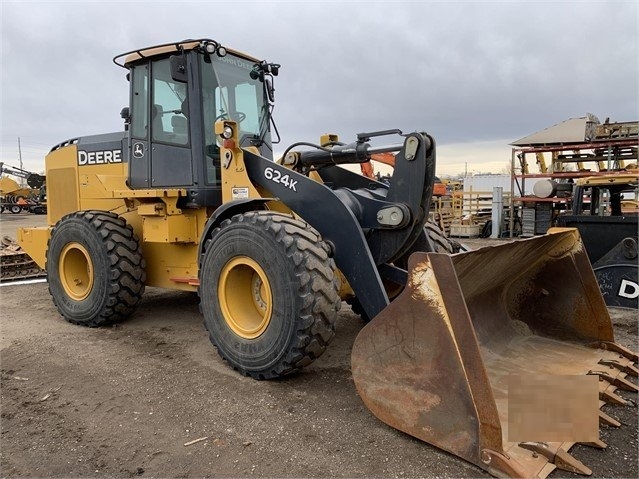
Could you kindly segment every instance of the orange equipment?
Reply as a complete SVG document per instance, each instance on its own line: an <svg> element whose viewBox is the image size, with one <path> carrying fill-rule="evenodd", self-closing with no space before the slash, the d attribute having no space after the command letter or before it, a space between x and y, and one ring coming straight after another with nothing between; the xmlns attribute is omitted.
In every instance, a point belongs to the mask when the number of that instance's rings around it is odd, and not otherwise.
<svg viewBox="0 0 639 479"><path fill-rule="evenodd" d="M371 159L390 166L395 167L395 154L388 152L372 154ZM371 161L360 163L361 167L361 173L368 178L376 179L376 175ZM443 196L447 195L446 185L440 182L436 176L433 188L433 196Z"/></svg>

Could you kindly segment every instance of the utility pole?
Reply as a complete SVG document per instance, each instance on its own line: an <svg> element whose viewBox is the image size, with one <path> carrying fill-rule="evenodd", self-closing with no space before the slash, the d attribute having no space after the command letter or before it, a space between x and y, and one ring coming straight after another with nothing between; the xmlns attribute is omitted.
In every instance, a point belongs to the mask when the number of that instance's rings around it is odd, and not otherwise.
<svg viewBox="0 0 639 479"><path fill-rule="evenodd" d="M19 162L19 166L22 171L23 169L23 165L21 151L20 137L18 137L18 142ZM20 178L20 185L22 189L24 186L24 178Z"/></svg>

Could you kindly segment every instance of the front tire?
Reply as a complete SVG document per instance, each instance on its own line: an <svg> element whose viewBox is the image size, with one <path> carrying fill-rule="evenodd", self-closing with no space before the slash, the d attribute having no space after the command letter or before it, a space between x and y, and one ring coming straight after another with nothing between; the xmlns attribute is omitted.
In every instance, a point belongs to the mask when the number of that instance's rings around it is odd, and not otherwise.
<svg viewBox="0 0 639 479"><path fill-rule="evenodd" d="M283 214L267 211L255 211L235 216L222 222L207 241L201 262L199 295L206 328L221 357L242 374L258 379L271 379L291 373L309 364L323 353L334 334L334 325L340 305L334 274L334 262L329 256L329 248L321 239L320 234L304 222Z"/></svg>
<svg viewBox="0 0 639 479"><path fill-rule="evenodd" d="M49 291L58 310L68 322L91 327L95 327L124 319L134 312L144 292L145 266L138 240L130 226L120 217L112 213L100 211L84 211L70 214L60 219L53 229L47 250L46 268Z"/></svg>

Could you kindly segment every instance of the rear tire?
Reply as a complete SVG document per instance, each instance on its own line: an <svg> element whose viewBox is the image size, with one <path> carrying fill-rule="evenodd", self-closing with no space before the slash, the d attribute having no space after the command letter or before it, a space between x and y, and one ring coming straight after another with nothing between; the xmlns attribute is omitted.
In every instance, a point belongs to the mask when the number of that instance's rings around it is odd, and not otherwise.
<svg viewBox="0 0 639 479"><path fill-rule="evenodd" d="M68 322L91 327L95 327L124 319L134 312L144 292L145 266L138 240L130 226L120 217L112 213L100 211L85 211L70 214L60 219L53 229L48 245L46 267L49 291L58 310Z"/></svg>
<svg viewBox="0 0 639 479"><path fill-rule="evenodd" d="M408 269L408 259L412 253L419 251L452 254L460 251L461 246L457 241L447 238L443 230L432 220L428 220L424 226L424 234L428 236L430 243L427 241L424 235L420 235L411 247L409 251L395 261L395 265L403 269ZM366 324L372 319L366 314L357 297L348 298L347 302L351 307L353 313L361 317ZM400 291L395 291L393 297L398 295ZM431 252L431 244L435 250Z"/></svg>
<svg viewBox="0 0 639 479"><path fill-rule="evenodd" d="M330 250L317 231L304 222L283 214L267 211L254 211L235 216L222 222L206 242L200 265L200 300L206 328L221 357L242 374L258 379L271 379L291 373L309 364L323 353L334 334L334 325L340 305L334 274L334 262L329 256Z"/></svg>
<svg viewBox="0 0 639 479"><path fill-rule="evenodd" d="M406 269L408 265L408 259L413 252L431 252L449 254L460 252L460 244L456 241L447 238L443 230L434 222L430 220L424 224L424 235L420 235L408 252L394 263L401 268ZM426 235L430 241L430 245L426 239Z"/></svg>
<svg viewBox="0 0 639 479"><path fill-rule="evenodd" d="M14 214L18 214L22 211L22 207L18 205L14 204L15 205L10 206L10 212Z"/></svg>
<svg viewBox="0 0 639 479"><path fill-rule="evenodd" d="M433 221L429 221L424 225L424 230L435 247L435 252L440 253L453 254L459 252L461 247L460 243L455 240L448 238L443 230Z"/></svg>

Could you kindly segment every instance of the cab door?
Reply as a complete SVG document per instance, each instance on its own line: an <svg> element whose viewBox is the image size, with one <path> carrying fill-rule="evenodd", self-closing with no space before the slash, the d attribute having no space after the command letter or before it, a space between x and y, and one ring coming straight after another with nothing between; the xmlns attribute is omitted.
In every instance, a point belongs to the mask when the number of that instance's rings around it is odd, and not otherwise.
<svg viewBox="0 0 639 479"><path fill-rule="evenodd" d="M170 60L166 58L133 68L131 145L130 156L130 186L136 188L189 187L193 185L193 176L187 91L187 84L173 80L171 76Z"/></svg>

